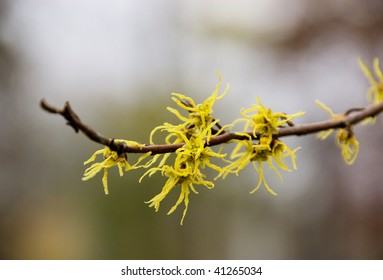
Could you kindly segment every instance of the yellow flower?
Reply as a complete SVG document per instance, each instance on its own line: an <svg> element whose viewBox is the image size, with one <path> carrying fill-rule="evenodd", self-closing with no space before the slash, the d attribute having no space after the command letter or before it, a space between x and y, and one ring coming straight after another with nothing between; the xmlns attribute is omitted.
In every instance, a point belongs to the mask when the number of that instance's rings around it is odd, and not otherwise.
<svg viewBox="0 0 383 280"><path fill-rule="evenodd" d="M250 128L252 128L253 136L257 138L257 133L258 135L267 136L271 142L272 134L277 134L279 128L287 124L296 117L304 114L304 112L299 112L295 114L289 115L279 112L275 113L274 114L270 108L266 109L261 103L257 96L257 104L254 104L253 107L249 108L245 110L241 109L241 115L245 118L235 121L245 121L244 131L246 131ZM257 113L251 113L255 111Z"/></svg>
<svg viewBox="0 0 383 280"><path fill-rule="evenodd" d="M368 94L370 101L376 104L381 102L382 100L383 102L383 74L379 66L379 60L378 58L374 58L373 65L374 72L376 76L377 80L365 64L360 58L359 60L359 64L362 70L368 79L370 83L370 87L368 91Z"/></svg>
<svg viewBox="0 0 383 280"><path fill-rule="evenodd" d="M347 127L339 129L336 138L336 143L341 149L342 156L346 163L350 165L354 163L357 157L359 150L359 143L354 134L352 130L352 126ZM327 112L328 112L331 118L335 120L340 119L345 117L345 115L339 114L334 114L332 110L324 104L317 100L316 104ZM323 131L318 133L318 137L323 140L327 138L335 129L328 129L330 130Z"/></svg>
<svg viewBox="0 0 383 280"><path fill-rule="evenodd" d="M215 158L224 159L226 156L226 154L221 154L218 152L214 152L210 147L206 146L208 135L212 128L217 122L216 120L207 127L196 137L192 136L188 139L186 135L181 132L179 136L184 140L185 145L176 151L177 156L175 162L176 165L185 165L194 166L193 174L197 172L197 169L207 166L219 172L223 172L223 169L216 165L210 162L210 158Z"/></svg>
<svg viewBox="0 0 383 280"><path fill-rule="evenodd" d="M180 107L188 112L187 116L182 115L177 109L168 107L167 109L179 118L183 123L176 125L166 123L153 129L150 135L150 144L154 143L153 138L154 134L159 131L166 132L165 142L168 144L178 144L183 143L182 147L176 150L174 162L172 165L165 164L170 156L170 153L164 155L159 165L148 170L140 179L140 182L146 175L150 176L159 171L168 178L161 192L153 198L147 202L150 207L154 207L157 212L161 202L173 188L180 185L181 192L178 200L168 213L172 214L180 203L184 202L185 208L181 221L182 224L188 208L190 191L197 193L193 185L203 185L209 188L213 188L215 184L204 179L206 176L200 171L206 167L216 170L219 174L223 174L224 170L210 161L211 158L217 158L224 160L226 154L221 154L220 151L216 152L207 145L212 137L221 133L230 125L222 127L218 124L219 120L215 120L212 116L214 103L223 97L229 91L229 86L227 86L223 94L219 95L221 80L221 76L218 72L219 81L212 95L200 104L196 104L190 97L177 93L173 93L172 100ZM214 130L214 125L218 128Z"/></svg>
<svg viewBox="0 0 383 280"><path fill-rule="evenodd" d="M203 180L204 175L198 171L194 174L190 174L190 169L186 167L182 166L174 167L165 165L161 168L156 168L162 171L162 174L168 178L161 192L154 197L150 200L145 203L149 203L149 207L154 207L156 212L159 210L160 204L165 197L169 194L172 189L179 185L181 189L179 197L176 203L170 210L167 214L169 215L175 211L179 204L184 203L185 207L180 223L182 225L188 209L189 202L189 198L190 190L196 194L198 194L194 187L195 184L204 185L209 188L211 188L215 185L212 182Z"/></svg>
<svg viewBox="0 0 383 280"><path fill-rule="evenodd" d="M359 150L359 143L351 129L345 129L340 129L338 133L337 139L337 143L340 148L341 148L342 154L343 157L346 163L350 165L354 163L357 157Z"/></svg>
<svg viewBox="0 0 383 280"><path fill-rule="evenodd" d="M151 152L142 155L134 165L130 165L127 160L127 156L125 153L119 154L115 151L112 151L109 147L105 146L104 148L97 151L83 164L85 165L96 160L97 155L103 155L104 160L93 164L85 170L83 179L81 180L86 181L94 177L98 173L103 170L104 172L102 180L104 188L104 191L106 195L109 193L108 186L108 169L117 166L119 171L119 175L122 176L124 171L135 169L142 167L148 167L155 159L149 160L145 165L138 165L140 162L151 154ZM143 146L135 141L119 140L115 140L115 142L123 142L128 145L137 146Z"/></svg>
<svg viewBox="0 0 383 280"><path fill-rule="evenodd" d="M229 89L229 84L223 93L219 96L219 92L221 85L221 74L217 72L219 80L214 91L210 97L209 97L200 104L196 104L193 99L189 97L182 94L176 93L172 93L173 96L172 99L177 105L188 112L188 116L186 117L184 116L176 109L170 107L166 108L175 115L182 121L186 129L190 129L194 133L198 133L203 130L207 128L215 120L212 116L213 112L213 107L216 101L222 99L227 93ZM210 130L207 136L207 141L211 138L213 133ZM217 134L223 131L223 128L219 128L219 131L213 134Z"/></svg>
<svg viewBox="0 0 383 280"><path fill-rule="evenodd" d="M224 178L230 173L234 173L238 176L239 171L246 167L251 161L254 168L259 174L259 180L257 186L250 192L253 193L258 190L263 183L268 192L273 195L277 195L269 186L266 181L263 172L263 163L266 162L269 167L274 171L282 182L282 177L273 162L273 160L280 169L291 172L284 160L289 156L294 169L296 169L295 153L299 148L292 150L285 144L281 140L275 139L270 142L268 137L261 137L258 143L254 143L252 139L246 140L233 140L238 143L231 154L231 158L236 160L224 168L223 176Z"/></svg>
<svg viewBox="0 0 383 280"><path fill-rule="evenodd" d="M279 172L274 163L283 170L287 171L291 171L284 160L289 156L295 170L296 168L295 153L298 149L292 150L285 144L277 138L278 129L287 124L291 126L291 120L304 114L304 112L299 112L295 114L289 115L279 112L273 114L272 110L264 107L257 97L257 103L250 108L240 112L244 118L235 121L234 123L245 122L244 131L252 130L253 137L245 133L236 133L239 135L244 136L248 139L231 141L237 143L231 154L232 162L222 169L225 170L218 175L225 177L230 173L234 173L238 175L239 171L246 167L251 162L254 168L259 174L259 180L257 185L251 193L254 193L263 184L270 194L277 195L268 185L263 174L263 163L265 162L276 174L282 181L282 177Z"/></svg>
<svg viewBox="0 0 383 280"><path fill-rule="evenodd" d="M180 141L185 144L175 152L176 155L173 166L165 165L165 160L163 159L158 166L150 169L141 177L140 182L146 175L150 176L159 171L168 178L160 194L148 201L150 207L154 207L157 212L161 202L174 187L181 185L181 192L178 201L168 213L169 214L173 213L179 204L184 202L185 208L181 221L182 224L188 208L190 190L197 193L193 185L203 185L209 188L213 188L214 184L204 179L206 176L200 170L208 167L213 169L220 173L225 172L222 168L210 162L210 158L218 158L223 159L226 155L218 152L214 152L210 147L206 146L206 140L211 129L218 121L214 121L208 126L197 136L188 134L178 126L169 125L169 124L162 126L162 129L166 131L175 138L176 143Z"/></svg>

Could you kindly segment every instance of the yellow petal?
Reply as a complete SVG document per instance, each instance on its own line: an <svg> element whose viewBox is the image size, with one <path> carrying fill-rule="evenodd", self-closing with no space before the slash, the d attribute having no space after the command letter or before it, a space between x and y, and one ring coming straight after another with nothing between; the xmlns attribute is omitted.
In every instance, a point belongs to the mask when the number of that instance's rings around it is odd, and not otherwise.
<svg viewBox="0 0 383 280"><path fill-rule="evenodd" d="M108 187L108 169L106 168L104 168L104 174L102 180L104 188L104 191L107 196L109 194Z"/></svg>

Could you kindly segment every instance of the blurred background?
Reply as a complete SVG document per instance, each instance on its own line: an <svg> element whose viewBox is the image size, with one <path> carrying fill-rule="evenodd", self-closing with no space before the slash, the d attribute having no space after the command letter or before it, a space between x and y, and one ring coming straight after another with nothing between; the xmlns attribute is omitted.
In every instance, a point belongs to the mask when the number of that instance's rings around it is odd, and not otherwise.
<svg viewBox="0 0 383 280"><path fill-rule="evenodd" d="M141 171L128 173L120 178L114 169L109 176L110 195L104 195L100 176L86 182L81 181L84 168L83 163L100 146L73 131L60 116L47 114L38 107L40 98L60 108L68 99L82 120L104 135L147 143L151 128L174 119L165 107L173 106L169 93L178 92L190 96L199 103L211 94L217 81L216 69L222 73L223 85L230 82L231 90L225 98L216 103L215 116L225 124L239 117L240 108L248 108L259 97L265 106L288 113L307 112L295 122L302 123L326 119L328 115L314 104L317 98L337 112L366 105L368 83L356 62L359 56L370 66L374 57L383 58L383 2L379 0L365 0L308 1L300 0L218 1L171 0L159 1L130 1L0 0L0 7L0 214L0 259L383 259L383 196L382 117L372 126L357 127L356 133L360 143L360 154L354 166L346 166L332 138L321 142L313 136L285 138L290 148L303 147L298 153L298 171L283 173L284 183L280 182L272 172L266 172L268 182L279 195L273 198L264 188L250 195L259 178L250 167L241 173L216 182L213 191L198 186L199 195L191 195L189 209L183 227L179 225L183 206L170 216L165 215L177 198L177 190L163 202L158 214L144 202L160 192L165 180L158 175L138 183Z"/></svg>

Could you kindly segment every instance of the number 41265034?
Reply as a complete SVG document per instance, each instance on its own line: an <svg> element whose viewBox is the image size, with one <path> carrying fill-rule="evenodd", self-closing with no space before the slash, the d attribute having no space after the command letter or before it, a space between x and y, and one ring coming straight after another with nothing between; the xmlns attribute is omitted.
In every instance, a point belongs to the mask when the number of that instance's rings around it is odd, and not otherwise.
<svg viewBox="0 0 383 280"><path fill-rule="evenodd" d="M262 275L262 268L260 267L217 267L214 271L215 274L223 276L226 275Z"/></svg>

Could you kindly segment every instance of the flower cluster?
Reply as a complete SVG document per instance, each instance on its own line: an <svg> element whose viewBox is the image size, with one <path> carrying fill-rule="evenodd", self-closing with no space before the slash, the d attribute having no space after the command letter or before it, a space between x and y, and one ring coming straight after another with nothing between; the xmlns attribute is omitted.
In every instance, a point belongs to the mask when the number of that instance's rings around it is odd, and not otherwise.
<svg viewBox="0 0 383 280"><path fill-rule="evenodd" d="M174 190L179 190L178 199L167 213L172 214L183 202L184 209L180 223L182 224L189 206L189 197L191 193L198 194L197 186L202 186L212 190L214 183L207 178L207 170L212 170L217 173L215 179L233 174L238 175L250 162L258 174L258 183L250 193L255 192L263 185L270 194L276 195L275 191L267 184L264 173L264 167L268 166L282 180L280 170L289 171L297 168L296 161L296 153L299 148L292 149L280 140L282 129L293 125L292 120L297 117L302 116L304 112L289 114L273 111L262 104L258 98L252 107L240 111L242 117L230 124L223 126L213 116L213 106L228 93L229 85L220 95L221 77L218 72L219 80L211 96L198 105L192 98L178 93L172 93L172 99L178 107L174 108L168 107L169 111L177 117L179 123L173 124L166 122L152 130L149 141L149 146L132 141L122 140L113 140L123 146L135 147L135 151L144 154L133 164L129 164L126 152L116 152L113 144L95 152L84 164L88 164L96 160L98 155L103 155L103 161L94 163L85 170L83 181L88 180L94 177L99 172L104 171L102 180L105 194L108 194L108 170L116 165L121 177L125 171L141 168L148 169L139 180L159 173L167 178L162 190L152 198L146 202L157 211L168 194ZM353 127L345 121L340 128L335 124L332 129L322 131L317 135L321 139L326 139L336 130L336 142L346 163L351 164L355 162L359 151L359 143L353 131ZM361 68L368 78L371 84L368 95L372 103L377 104L383 102L383 74L379 67L379 60L375 58L373 66L377 80L364 63L360 61ZM317 100L317 105L326 111L334 122L341 121L352 113L363 109L352 109L343 114L334 114L331 109ZM159 132L165 133L163 142L174 148L170 151L156 151L147 147L156 147L153 136ZM214 150L212 146L224 143L234 143L235 146L229 156L220 149ZM230 132L230 128L239 124L242 125L240 132ZM216 164L217 160L221 162L220 166ZM225 141L217 141L225 137ZM366 121L372 121L370 116Z"/></svg>
<svg viewBox="0 0 383 280"><path fill-rule="evenodd" d="M222 173L223 169L210 161L213 157L224 161L226 155L212 150L208 145L211 138L222 133L228 126L222 127L218 124L219 120L215 120L212 116L213 111L212 108L215 102L223 97L228 92L229 86L227 86L223 94L219 95L221 80L221 75L219 81L212 95L200 104L196 104L191 98L181 94L173 93L173 101L180 107L189 113L185 117L176 109L168 107L167 109L181 120L181 124L174 125L169 123L166 123L153 129L150 136L150 141L153 145L153 135L158 131L166 132L165 142L168 144L176 144L183 143L182 147L176 150L175 155L175 160L170 164L166 164L171 153L164 154L158 166L150 169L143 175L141 179L146 175L150 176L159 171L160 173L168 178L161 192L146 203L157 211L159 210L160 204L170 191L179 186L180 186L180 194L176 203L167 214L174 212L178 205L184 202L185 208L181 221L182 224L188 208L190 190L197 195L194 185L202 185L208 188L213 188L214 184L211 181L205 180L206 176L203 170L207 167L216 171Z"/></svg>
<svg viewBox="0 0 383 280"><path fill-rule="evenodd" d="M174 153L154 154L149 152L142 155L134 165L129 164L126 153L119 153L107 147L95 152L91 158L84 163L85 164L95 161L97 155L103 155L104 160L94 164L86 169L83 180L88 180L101 171L105 173L102 180L105 193L108 194L108 186L107 181L108 169L117 166L122 177L124 171L140 168L148 168L141 178L140 182L146 176L151 176L156 173L160 173L167 178L161 192L146 202L158 212L161 203L172 190L179 188L180 193L177 201L167 214L173 213L181 203L185 204L181 221L182 225L189 206L189 195L193 193L198 194L196 186L200 185L210 189L214 187L214 183L207 179L205 169L210 169L218 173L215 179L226 176L233 173L237 174L251 162L259 175L259 181L252 193L263 184L270 193L277 194L267 185L263 172L263 163L265 163L282 179L276 166L285 171L290 171L285 158L290 158L293 168L296 169L295 153L298 149L291 149L277 137L278 130L286 125L292 125L291 120L303 114L302 112L291 115L283 113L275 113L270 109L266 109L257 98L257 104L246 110L241 111L242 117L231 124L223 126L219 125L219 120L213 117L213 107L216 101L221 99L228 93L229 85L220 95L221 77L218 72L219 80L211 96L198 105L190 97L177 93L173 93L172 100L187 114L182 114L178 109L170 107L166 108L179 119L180 123L176 124L165 123L153 129L150 135L150 144L154 145L154 136L158 131L166 134L164 140L166 144L175 144L180 146ZM210 142L213 138L226 133L228 129L241 122L244 123L243 133L237 133L238 139L231 140L237 144L230 156L230 160L226 159L226 154L222 153L222 148L216 151L211 147ZM144 145L133 141L121 140L114 140L129 146L135 146L141 149ZM213 163L212 159L221 161L223 167ZM146 163L140 164L143 160ZM151 156L149 161L147 156Z"/></svg>

